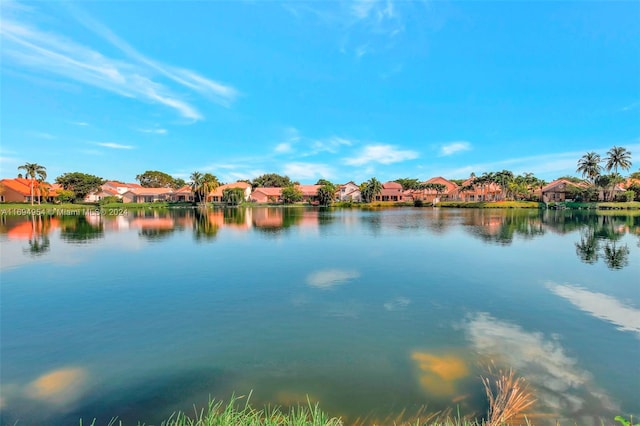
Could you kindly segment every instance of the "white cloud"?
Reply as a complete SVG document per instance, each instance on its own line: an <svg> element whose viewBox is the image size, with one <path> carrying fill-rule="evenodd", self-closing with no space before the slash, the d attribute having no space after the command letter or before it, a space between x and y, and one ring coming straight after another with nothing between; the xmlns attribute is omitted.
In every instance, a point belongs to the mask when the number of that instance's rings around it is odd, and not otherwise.
<svg viewBox="0 0 640 426"><path fill-rule="evenodd" d="M0 27L3 43L2 55L5 61L20 65L25 68L57 75L127 97L147 102L163 105L176 111L182 116L191 120L199 120L203 118L197 108L187 102L166 85L167 79L184 87L197 92L226 107L238 96L236 88L207 79L193 71L162 64L141 54L115 35L109 29L78 11L72 6L68 6L75 16L83 23L117 47L127 56L129 60L110 58L95 50L54 32L45 32L20 21L3 18ZM81 126L87 123L74 123Z"/></svg>
<svg viewBox="0 0 640 426"><path fill-rule="evenodd" d="M359 166L370 163L390 164L418 158L419 154L415 151L398 149L394 146L390 145L379 144L379 145L366 145L360 154L344 160L344 163L348 165Z"/></svg>
<svg viewBox="0 0 640 426"><path fill-rule="evenodd" d="M333 171L329 166L322 164L299 162L285 164L283 168L283 173L293 179L291 180L308 180L318 178L331 178L333 175Z"/></svg>
<svg viewBox="0 0 640 426"><path fill-rule="evenodd" d="M516 174L527 172L531 172L537 175L547 174L551 176L557 176L565 174L575 174L577 163L584 153L588 151L595 151L604 155L609 148L590 149L586 148L582 151L563 152L513 158L492 162L482 163L478 163L454 169L433 169L432 173L438 175L456 177L462 177L467 176L472 172L480 174L486 171L493 171L505 168L512 170ZM637 140L630 142L619 142L619 145L625 146L628 150L634 152L640 150L640 145Z"/></svg>
<svg viewBox="0 0 640 426"><path fill-rule="evenodd" d="M383 306L385 310L390 311L399 311L404 310L408 307L411 302L411 299L404 297L398 297L392 300L385 302Z"/></svg>
<svg viewBox="0 0 640 426"><path fill-rule="evenodd" d="M72 122L70 123L78 126L89 126L89 123L85 122Z"/></svg>
<svg viewBox="0 0 640 426"><path fill-rule="evenodd" d="M608 295L600 293L592 292L577 286L548 283L547 286L552 292L559 296L564 298L581 310L588 313L594 317L616 325L618 330L634 332L640 336L640 310L634 308L626 305L614 298Z"/></svg>
<svg viewBox="0 0 640 426"><path fill-rule="evenodd" d="M368 17L371 13L374 7L378 0L357 0L352 3L351 8L351 12L356 18L360 19L364 19Z"/></svg>
<svg viewBox="0 0 640 426"><path fill-rule="evenodd" d="M361 276L357 270L333 269L326 269L313 272L308 275L306 281L309 286L322 289L327 289L335 286L342 285Z"/></svg>
<svg viewBox="0 0 640 426"><path fill-rule="evenodd" d="M370 50L368 43L364 45L358 46L355 50L355 54L356 58L360 58L366 54L370 52L371 48Z"/></svg>
<svg viewBox="0 0 640 426"><path fill-rule="evenodd" d="M289 127L285 129L285 140L277 145L274 149L274 153L275 152L279 154L283 153L287 153L293 151L293 146L300 141L301 137L297 129L293 127Z"/></svg>
<svg viewBox="0 0 640 426"><path fill-rule="evenodd" d="M439 156L448 156L460 152L471 150L471 144L466 141L456 141L441 145Z"/></svg>
<svg viewBox="0 0 640 426"><path fill-rule="evenodd" d="M134 149L134 146L128 145L124 145L116 143L110 142L96 142L95 145L107 148L116 149L123 149L127 150Z"/></svg>
<svg viewBox="0 0 640 426"><path fill-rule="evenodd" d="M292 149L292 147L290 143L284 142L279 144L274 148L274 151L277 153L286 153L291 151Z"/></svg>
<svg viewBox="0 0 640 426"><path fill-rule="evenodd" d="M640 101L636 101L621 108L620 110L623 111L629 111L637 108L640 107Z"/></svg>
<svg viewBox="0 0 640 426"><path fill-rule="evenodd" d="M311 145L312 151L306 155L313 155L317 154L321 152L328 152L334 154L338 152L343 146L351 146L352 142L350 140L343 138L334 136L329 138L325 139L314 140Z"/></svg>
<svg viewBox="0 0 640 426"><path fill-rule="evenodd" d="M164 135L168 133L168 132L166 129L162 128L153 128L149 129L141 128L143 129L138 129L140 132L145 133L156 134L160 135Z"/></svg>

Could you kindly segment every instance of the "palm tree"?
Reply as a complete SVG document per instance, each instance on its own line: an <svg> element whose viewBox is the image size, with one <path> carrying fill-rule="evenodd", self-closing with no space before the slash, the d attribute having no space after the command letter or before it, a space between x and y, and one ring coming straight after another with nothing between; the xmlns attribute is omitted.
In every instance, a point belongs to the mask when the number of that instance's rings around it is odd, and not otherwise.
<svg viewBox="0 0 640 426"><path fill-rule="evenodd" d="M42 197L44 196L45 200L49 197L50 193L50 189L48 184L43 180L45 179L38 179L38 203L40 206Z"/></svg>
<svg viewBox="0 0 640 426"><path fill-rule="evenodd" d="M627 151L626 148L614 146L607 153L606 162L605 167L607 171L613 170L616 175L618 172L618 168L625 170L629 170L632 164L631 159L631 152Z"/></svg>
<svg viewBox="0 0 640 426"><path fill-rule="evenodd" d="M368 196L367 198L368 202L375 200L375 197L382 192L382 186L381 182L374 177L373 177L368 181L366 183L365 190Z"/></svg>
<svg viewBox="0 0 640 426"><path fill-rule="evenodd" d="M38 176L43 182L47 175L45 167L36 163L26 163L23 165L18 167L18 170L25 170L25 175L27 179L30 179L30 193L31 205L35 204L34 203L34 182Z"/></svg>
<svg viewBox="0 0 640 426"><path fill-rule="evenodd" d="M220 186L220 184L216 176L209 173L203 174L197 171L192 173L190 177L191 181L190 186L191 189L194 193L196 201L206 203L209 193L213 191Z"/></svg>
<svg viewBox="0 0 640 426"><path fill-rule="evenodd" d="M214 191L220 186L220 182L216 176L209 173L205 173L202 178L202 191L204 195L204 199L206 203L209 194Z"/></svg>
<svg viewBox="0 0 640 426"><path fill-rule="evenodd" d="M190 187L193 193L196 200L196 201L200 201L200 190L202 183L202 173L196 171L191 174L190 179Z"/></svg>
<svg viewBox="0 0 640 426"><path fill-rule="evenodd" d="M602 169L601 164L600 166L601 159L600 155L594 152L587 152L578 162L578 166L576 171L581 173L583 177L585 177L593 183L595 183L595 179L599 176Z"/></svg>

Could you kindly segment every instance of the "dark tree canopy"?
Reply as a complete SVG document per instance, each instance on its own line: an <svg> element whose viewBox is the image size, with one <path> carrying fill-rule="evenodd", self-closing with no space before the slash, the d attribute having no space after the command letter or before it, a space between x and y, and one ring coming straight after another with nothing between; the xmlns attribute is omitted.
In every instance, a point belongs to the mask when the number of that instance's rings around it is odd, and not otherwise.
<svg viewBox="0 0 640 426"><path fill-rule="evenodd" d="M152 170L148 170L143 173L136 176L136 180L139 181L141 186L151 188L172 188L176 189L181 187L185 185L185 181L182 179L175 179L170 175L166 173L159 171Z"/></svg>
<svg viewBox="0 0 640 426"><path fill-rule="evenodd" d="M318 201L321 206L330 206L335 198L336 186L329 183L330 184L325 184L320 187L317 191L317 195Z"/></svg>
<svg viewBox="0 0 640 426"><path fill-rule="evenodd" d="M282 176L278 174L274 173L269 173L257 177L250 183L254 188L261 187L287 187L296 183L291 181L288 176Z"/></svg>
<svg viewBox="0 0 640 426"><path fill-rule="evenodd" d="M333 183L326 179L319 179L316 183L316 185L334 185Z"/></svg>
<svg viewBox="0 0 640 426"><path fill-rule="evenodd" d="M421 184L419 180L414 178L399 178L401 179L397 179L393 182L396 182L402 185L403 190L416 190L420 189Z"/></svg>
<svg viewBox="0 0 640 426"><path fill-rule="evenodd" d="M101 186L105 181L103 178L96 176L79 172L70 172L57 177L55 181L59 184L66 190L70 190L74 192L76 201L81 201L91 192L99 190Z"/></svg>

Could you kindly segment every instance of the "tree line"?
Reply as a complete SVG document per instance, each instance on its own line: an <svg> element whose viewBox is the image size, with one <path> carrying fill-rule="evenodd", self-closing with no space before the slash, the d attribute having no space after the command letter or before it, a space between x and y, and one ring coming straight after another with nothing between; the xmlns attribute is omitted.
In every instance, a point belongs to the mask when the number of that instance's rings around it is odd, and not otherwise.
<svg viewBox="0 0 640 426"><path fill-rule="evenodd" d="M627 171L632 167L631 154L625 147L613 146L604 158L594 152L585 153L578 161L576 172L581 174L589 186L577 186L568 190L576 192L575 197L586 201L597 200L599 191L603 192L605 199L613 199L616 186L626 180L618 171ZM451 179L458 187L461 194L478 189L483 193L493 184L502 188L497 198L519 200L535 200L535 193L548 183L531 173L516 175L511 171L504 170L496 172L486 172L478 176L472 173L469 180ZM188 186L193 193L196 202L206 202L207 196L222 184L214 174L195 171L191 174L189 182L157 170L148 170L135 177L142 187L151 188L168 188L177 189ZM57 177L54 181L64 188L58 192L57 199L62 202L81 202L89 194L98 190L107 180L94 175L78 172L69 172ZM243 180L254 188L267 187L282 187L281 195L283 203L294 203L302 200L302 193L298 187L299 182L291 180L288 176L274 173L267 173L250 180ZM49 197L49 186L45 181L47 177L46 167L36 163L26 163L18 167L30 181L30 197L32 205L37 198L38 203ZM439 196L446 191L446 186L440 183L422 182L418 179L409 177L396 179L404 191L435 191ZM330 205L333 201L339 186L325 179L321 179L315 184L320 186L317 193L317 199L320 205ZM383 185L377 178L373 177L359 185L362 197L364 202L372 202L382 191ZM244 200L244 191L238 188L227 188L223 192L221 201L235 206ZM625 194L624 199L628 201L635 199L640 201L640 184L633 183ZM565 176L564 178L578 184L582 181L574 176ZM630 177L640 180L640 171L631 173Z"/></svg>

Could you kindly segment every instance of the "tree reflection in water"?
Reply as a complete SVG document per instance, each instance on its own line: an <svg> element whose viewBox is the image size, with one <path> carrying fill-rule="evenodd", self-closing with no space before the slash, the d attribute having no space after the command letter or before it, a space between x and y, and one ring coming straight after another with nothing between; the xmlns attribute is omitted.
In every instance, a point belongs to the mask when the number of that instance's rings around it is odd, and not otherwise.
<svg viewBox="0 0 640 426"><path fill-rule="evenodd" d="M29 247L22 250L32 256L39 256L47 253L50 249L50 240L48 235L51 231L51 217L39 215L31 215L31 221L32 231L28 240Z"/></svg>
<svg viewBox="0 0 640 426"><path fill-rule="evenodd" d="M194 211L194 219L193 223L194 239L197 241L211 241L215 239L219 230L219 223L215 219L214 212L205 208L199 208Z"/></svg>
<svg viewBox="0 0 640 426"><path fill-rule="evenodd" d="M637 217L622 215L596 215L592 214L587 216L581 232L581 237L580 241L575 243L577 254L583 262L590 264L595 264L601 257L610 269L621 269L628 265L630 251L627 244L619 244L619 240L628 232L637 232L638 228L636 221Z"/></svg>

